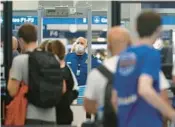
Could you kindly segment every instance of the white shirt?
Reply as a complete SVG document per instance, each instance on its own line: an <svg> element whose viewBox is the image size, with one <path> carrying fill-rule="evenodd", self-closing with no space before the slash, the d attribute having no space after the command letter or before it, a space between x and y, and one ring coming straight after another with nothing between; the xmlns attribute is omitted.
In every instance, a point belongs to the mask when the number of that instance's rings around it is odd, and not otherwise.
<svg viewBox="0 0 175 127"><path fill-rule="evenodd" d="M96 69L93 69L88 76L87 80L87 84L86 84L87 86L85 91L85 95L84 96L89 99L92 100L96 100L99 105L103 105L104 103L104 96L105 90L107 83L108 80ZM118 57L115 56L111 58L104 61L104 63L103 63L106 68L113 73L117 72L116 71L116 66L118 61ZM168 89L170 86L169 82L167 80L162 72L160 72L160 88L161 90Z"/></svg>

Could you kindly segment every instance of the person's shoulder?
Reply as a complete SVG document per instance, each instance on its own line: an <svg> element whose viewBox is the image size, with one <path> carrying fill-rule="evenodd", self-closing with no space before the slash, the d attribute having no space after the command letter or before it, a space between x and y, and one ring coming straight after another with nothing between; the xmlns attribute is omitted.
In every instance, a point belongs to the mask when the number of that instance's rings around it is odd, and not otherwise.
<svg viewBox="0 0 175 127"><path fill-rule="evenodd" d="M129 51L134 52L139 56L143 56L143 55L147 56L151 55L154 56L158 56L160 53L158 50L151 46L145 45L141 45L137 46L133 46L127 49L128 52L131 52Z"/></svg>
<svg viewBox="0 0 175 127"><path fill-rule="evenodd" d="M14 56L13 62L22 63L26 62L26 61L28 58L28 54L21 54L19 55L15 57Z"/></svg>
<svg viewBox="0 0 175 127"><path fill-rule="evenodd" d="M160 51L151 46L147 46L145 45L141 47L141 48L143 52L146 56L151 56L155 57L160 56Z"/></svg>
<svg viewBox="0 0 175 127"><path fill-rule="evenodd" d="M144 51L154 52L158 52L158 50L151 46L146 45L142 45L133 47L132 48L136 50L146 52Z"/></svg>
<svg viewBox="0 0 175 127"><path fill-rule="evenodd" d="M114 56L110 58L105 60L103 64L104 66L112 72L114 73L116 71L116 67L119 57L120 56Z"/></svg>
<svg viewBox="0 0 175 127"><path fill-rule="evenodd" d="M94 84L99 84L100 83L101 85L101 80L102 82L104 77L102 73L101 75L101 72L97 69L99 68L95 68L93 69L92 69L88 75L88 80L93 80L94 82ZM95 81L99 81L100 82L95 82Z"/></svg>
<svg viewBox="0 0 175 127"><path fill-rule="evenodd" d="M74 52L70 52L72 53L69 53L65 56L68 57L72 57L76 55Z"/></svg>
<svg viewBox="0 0 175 127"><path fill-rule="evenodd" d="M72 59L73 56L75 56L75 53L68 53L67 55L66 53L65 60L69 60Z"/></svg>
<svg viewBox="0 0 175 127"><path fill-rule="evenodd" d="M21 54L17 56L13 59L17 60L20 60L27 59L29 55L27 54Z"/></svg>

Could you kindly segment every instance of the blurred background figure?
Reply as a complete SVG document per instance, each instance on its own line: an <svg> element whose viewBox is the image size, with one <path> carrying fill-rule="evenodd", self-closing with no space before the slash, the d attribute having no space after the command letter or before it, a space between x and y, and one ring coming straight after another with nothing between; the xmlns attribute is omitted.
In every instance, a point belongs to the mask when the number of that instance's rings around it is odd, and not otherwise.
<svg viewBox="0 0 175 127"><path fill-rule="evenodd" d="M70 66L76 76L78 83L79 86L81 86L85 85L87 77L87 66L88 54L86 53L87 45L87 40L85 38L81 37L79 37L74 44L72 50L72 52L67 54L66 59L67 64ZM93 56L92 57L92 68L94 68L98 67L101 63L102 62Z"/></svg>
<svg viewBox="0 0 175 127"><path fill-rule="evenodd" d="M76 41L73 46L72 52L67 54L65 61L66 61L69 66L70 66L72 70L75 75L78 82L78 86L84 86L86 84L88 67L87 64L88 66L88 54L86 53L87 45L88 43L86 39L82 37L79 37ZM100 60L99 60L93 56L92 57L92 63L91 61L92 65L92 68L96 68L97 67L102 64L101 63ZM90 114L86 114L86 118L91 118L91 115Z"/></svg>
<svg viewBox="0 0 175 127"><path fill-rule="evenodd" d="M12 54L13 52L12 58L17 57L15 56L19 55L19 53L17 49L18 47L18 43L17 38L13 36L12 39Z"/></svg>
<svg viewBox="0 0 175 127"><path fill-rule="evenodd" d="M104 49L98 49L97 51L96 49L95 56L102 61L103 61L107 58L107 54L108 55L106 50Z"/></svg>

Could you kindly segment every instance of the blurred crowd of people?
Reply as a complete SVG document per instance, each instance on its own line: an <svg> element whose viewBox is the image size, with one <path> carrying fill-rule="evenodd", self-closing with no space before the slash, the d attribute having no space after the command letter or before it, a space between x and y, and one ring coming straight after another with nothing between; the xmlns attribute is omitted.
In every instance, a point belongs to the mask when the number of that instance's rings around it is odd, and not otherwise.
<svg viewBox="0 0 175 127"><path fill-rule="evenodd" d="M169 102L167 90L171 87L161 69L160 52L152 46L160 36L161 30L161 20L160 15L154 12L142 12L137 19L136 28L139 36L138 43L131 42L132 38L128 30L119 26L115 26L109 29L107 35L107 46L108 50L98 50L91 57L92 70L88 76L88 54L87 49L88 43L86 38L80 37L76 39L69 52L66 55L66 48L60 40L47 40L38 45L37 44L37 31L35 26L31 24L25 24L20 27L18 31L18 40L14 37L12 38L13 49L13 61L11 69L9 73L9 79L7 87L9 96L13 98L7 105L7 119L5 122L6 125L13 125L13 122L19 118L12 118L12 111L14 110L15 98L17 98L22 88L21 84L25 84L28 88L21 99L27 101L26 105L27 109L23 111L23 120L20 121L18 125L55 125L56 123L59 125L71 125L73 120L73 113L70 107L72 103L78 96L79 87L86 86L84 97L84 108L86 112L86 118L91 119L92 114L96 116L95 121L91 122L83 123L83 127L90 127L101 124L105 127L162 127L164 121L170 120L175 123L175 112ZM43 99L37 100L43 104L39 105L27 96L30 92L37 93L38 96ZM49 98L54 102L48 102L53 105L44 109L44 104L50 100L41 97ZM56 103L57 100L53 101L58 95L60 97L59 103ZM35 70L32 70L30 64L35 64ZM60 86L54 86L58 80ZM30 87L35 84L37 88ZM45 90L47 94L44 95ZM61 92L58 94L57 90ZM43 56L42 58L38 56Z"/></svg>

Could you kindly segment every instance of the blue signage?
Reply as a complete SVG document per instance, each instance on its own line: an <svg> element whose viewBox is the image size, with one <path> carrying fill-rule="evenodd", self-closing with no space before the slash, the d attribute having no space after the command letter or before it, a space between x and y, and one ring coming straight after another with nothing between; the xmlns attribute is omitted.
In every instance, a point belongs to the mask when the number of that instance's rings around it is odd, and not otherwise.
<svg viewBox="0 0 175 127"><path fill-rule="evenodd" d="M84 22L83 18L44 18L43 20L43 24L86 24L86 22Z"/></svg>
<svg viewBox="0 0 175 127"><path fill-rule="evenodd" d="M167 16L162 16L162 24L167 25L175 25L175 16L171 16L165 15Z"/></svg>
<svg viewBox="0 0 175 127"><path fill-rule="evenodd" d="M171 2L155 2L143 3L141 4L142 8L165 8L163 9L168 8L173 8L173 10L175 6L175 2L173 1Z"/></svg>
<svg viewBox="0 0 175 127"><path fill-rule="evenodd" d="M88 23L88 19L86 18L45 18L43 19L43 23L44 25L51 24L86 24ZM14 16L12 20L14 26L15 25L20 25L24 23L31 23L35 25L37 25L37 23L38 17L36 16ZM93 16L92 19L92 24L107 24L107 16ZM169 16L165 15L167 16L162 16L162 21L164 25L174 25L175 23L175 16ZM1 16L0 19L0 23L2 23L3 22Z"/></svg>
<svg viewBox="0 0 175 127"><path fill-rule="evenodd" d="M43 24L86 24L88 23L88 19L86 18L43 18ZM13 24L16 25L20 25L24 23L31 23L37 25L37 16L14 16L12 19ZM93 16L92 19L92 24L107 24L107 17L105 16ZM0 23L4 22L3 21L1 17L0 19Z"/></svg>
<svg viewBox="0 0 175 127"><path fill-rule="evenodd" d="M93 16L92 19L92 24L107 24L107 17L105 16Z"/></svg>
<svg viewBox="0 0 175 127"><path fill-rule="evenodd" d="M76 33L72 33L68 31L64 31L54 30L43 30L43 37L46 38L61 38L59 37L64 36L66 38L77 38L81 36L82 37L86 37L86 32L84 31L77 31Z"/></svg>
<svg viewBox="0 0 175 127"><path fill-rule="evenodd" d="M60 35L60 31L56 30L43 30L43 37L46 38L59 38Z"/></svg>
<svg viewBox="0 0 175 127"><path fill-rule="evenodd" d="M19 24L20 25L24 23L31 23L37 25L37 17L35 16L13 16L12 21L13 24L15 25ZM4 22L3 21L1 16L0 19L0 23Z"/></svg>
<svg viewBox="0 0 175 127"><path fill-rule="evenodd" d="M86 18L44 18L43 20L43 24L86 24L88 23L88 19ZM107 17L105 16L93 16L92 19L92 24L107 24Z"/></svg>

